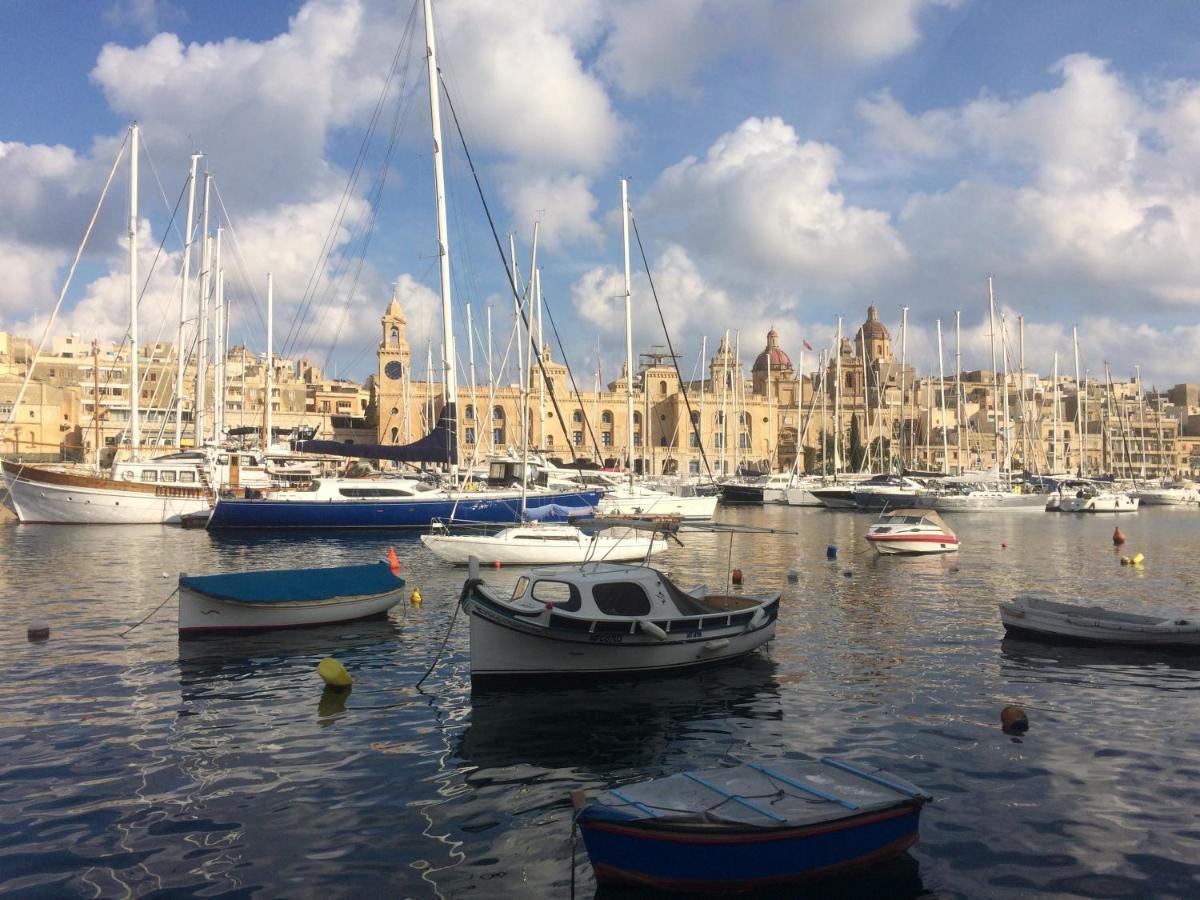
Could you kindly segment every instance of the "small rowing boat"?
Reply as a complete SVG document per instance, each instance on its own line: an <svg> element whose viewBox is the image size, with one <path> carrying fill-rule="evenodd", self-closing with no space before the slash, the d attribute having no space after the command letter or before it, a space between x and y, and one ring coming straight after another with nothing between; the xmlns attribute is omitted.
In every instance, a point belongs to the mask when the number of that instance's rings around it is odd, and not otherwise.
<svg viewBox="0 0 1200 900"><path fill-rule="evenodd" d="M1173 647L1200 648L1200 617L1179 612L1149 610L1143 613L1123 612L1093 605L1089 606L1060 602L1041 596L1027 594L999 604L1001 619L1007 632L1048 639L1150 647Z"/></svg>
<svg viewBox="0 0 1200 900"><path fill-rule="evenodd" d="M179 575L179 636L218 632L250 632L274 629L307 627L345 622L384 615L402 599L403 580L396 563L381 562L373 564L337 567L258 571L202 576Z"/></svg>
<svg viewBox="0 0 1200 900"><path fill-rule="evenodd" d="M611 789L580 809L578 823L598 882L642 885L687 892L747 891L859 868L901 855L917 841L920 810L933 799L916 786L887 772L826 757L817 762L783 760L681 774Z"/></svg>

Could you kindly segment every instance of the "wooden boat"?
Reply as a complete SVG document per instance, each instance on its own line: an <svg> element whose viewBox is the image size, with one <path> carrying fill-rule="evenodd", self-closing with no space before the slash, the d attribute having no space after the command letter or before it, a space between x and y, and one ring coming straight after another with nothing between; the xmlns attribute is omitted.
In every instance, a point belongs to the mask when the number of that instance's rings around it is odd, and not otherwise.
<svg viewBox="0 0 1200 900"><path fill-rule="evenodd" d="M714 664L746 655L773 638L781 593L756 596L712 593L702 586L686 593L653 567L603 562L536 568L520 578L510 596L505 597L479 579L477 560L472 560L470 573L463 590L463 607L470 617L470 667L473 680L494 680L529 676L624 675L674 671Z"/></svg>
<svg viewBox="0 0 1200 900"><path fill-rule="evenodd" d="M867 866L902 854L917 841L920 810L932 798L917 787L890 773L826 757L817 762L777 761L680 774L609 790L582 808L577 819L598 882L645 885L661 889L692 892L749 891Z"/></svg>
<svg viewBox="0 0 1200 900"><path fill-rule="evenodd" d="M1026 594L999 604L1001 619L1007 631L1016 634L1064 640L1151 647L1175 647L1200 648L1200 616L1172 611L1148 611L1140 614L1113 610L1098 606L1087 606L1056 601L1046 597Z"/></svg>
<svg viewBox="0 0 1200 900"><path fill-rule="evenodd" d="M958 551L960 542L956 535L932 509L901 509L884 515L868 529L865 539L882 555L942 553Z"/></svg>
<svg viewBox="0 0 1200 900"><path fill-rule="evenodd" d="M249 632L283 628L297 628L338 623L384 615L402 599L403 580L389 563L322 568L258 571L202 576L179 575L179 632L181 637L194 634L220 632Z"/></svg>

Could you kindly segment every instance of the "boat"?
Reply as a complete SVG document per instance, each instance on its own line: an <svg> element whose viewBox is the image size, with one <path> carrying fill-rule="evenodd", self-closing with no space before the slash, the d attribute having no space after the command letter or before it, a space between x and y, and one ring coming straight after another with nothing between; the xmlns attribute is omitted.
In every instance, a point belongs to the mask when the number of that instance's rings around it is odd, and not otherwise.
<svg viewBox="0 0 1200 900"><path fill-rule="evenodd" d="M405 580L399 577L399 565L380 562L374 564L336 567L257 571L201 576L179 575L179 632L181 637L205 633L253 632L273 629L311 627L382 616L401 601Z"/></svg>
<svg viewBox="0 0 1200 900"><path fill-rule="evenodd" d="M935 496L922 481L908 476L888 474L880 474L860 484L853 490L853 499L855 508L861 511L874 511L897 508L931 507Z"/></svg>
<svg viewBox="0 0 1200 900"><path fill-rule="evenodd" d="M805 476L796 479L785 493L785 501L788 506L822 507L826 505L814 492L825 486L825 481L817 476ZM851 494L848 501L853 508L853 499Z"/></svg>
<svg viewBox="0 0 1200 900"><path fill-rule="evenodd" d="M1088 606L1057 601L1041 595L1025 594L999 604L1002 623L1008 633L1061 640L1150 647L1173 647L1200 648L1200 614L1149 610L1140 613L1125 612L1094 605Z"/></svg>
<svg viewBox="0 0 1200 900"><path fill-rule="evenodd" d="M767 763L750 762L731 767L686 772L611 789L587 803L581 799L577 820L597 882L690 892L745 892L857 869L902 855L918 840L920 811L933 798L916 786L889 772L824 756L818 761L773 760Z"/></svg>
<svg viewBox="0 0 1200 900"><path fill-rule="evenodd" d="M599 504L599 512L605 515L630 517L647 516L674 516L693 521L707 521L713 519L719 497L700 494L688 485L680 486L679 493L669 493L640 485L623 482L610 487Z"/></svg>
<svg viewBox="0 0 1200 900"><path fill-rule="evenodd" d="M1008 489L995 483L977 482L960 482L949 484L933 496L932 508L940 512L988 512L1041 511L1045 508L1046 496L1020 487Z"/></svg>
<svg viewBox="0 0 1200 900"><path fill-rule="evenodd" d="M764 502L764 491L766 480L762 478L742 479L722 483L720 490L720 501L725 504L760 505Z"/></svg>
<svg viewBox="0 0 1200 900"><path fill-rule="evenodd" d="M934 510L926 509L900 509L885 514L867 530L866 539L880 555L917 554L956 552L959 548L959 539Z"/></svg>
<svg viewBox="0 0 1200 900"><path fill-rule="evenodd" d="M833 509L856 509L854 494L856 484L843 482L836 482L822 487L814 487L809 489L809 493L823 506Z"/></svg>
<svg viewBox="0 0 1200 900"><path fill-rule="evenodd" d="M651 533L647 535L628 527L616 529L607 527L588 532L573 524L554 524L530 520L492 534L450 533L442 523L435 523L432 533L420 536L421 543L441 560L456 565L467 565L472 556L486 564L519 565L544 565L582 563L594 560L616 562L643 560L666 549L668 545L666 537ZM562 513L564 508L551 506L541 509ZM542 510L532 510L535 515Z"/></svg>
<svg viewBox="0 0 1200 900"><path fill-rule="evenodd" d="M676 671L728 661L752 652L773 639L781 594L750 595L710 592L704 585L686 593L656 568L608 562L591 562L575 566L539 567L520 577L508 597L482 581L474 559L463 592L463 607L470 619L470 668L473 681L526 677L624 675Z"/></svg>
<svg viewBox="0 0 1200 900"><path fill-rule="evenodd" d="M1200 503L1200 492L1192 482L1180 484L1165 484L1157 486L1146 486L1138 489L1134 495L1142 505L1154 505L1177 506L1196 503Z"/></svg>
<svg viewBox="0 0 1200 900"><path fill-rule="evenodd" d="M1074 512L1078 513L1121 512L1137 511L1140 499L1125 492L1109 489L1090 481L1078 480L1064 483L1057 493L1057 499L1052 495L1045 508L1049 511Z"/></svg>

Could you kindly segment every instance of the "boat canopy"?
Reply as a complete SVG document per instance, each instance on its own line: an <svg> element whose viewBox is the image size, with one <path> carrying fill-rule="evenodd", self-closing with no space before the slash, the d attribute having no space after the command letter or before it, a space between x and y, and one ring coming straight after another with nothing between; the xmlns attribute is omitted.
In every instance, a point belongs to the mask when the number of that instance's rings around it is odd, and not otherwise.
<svg viewBox="0 0 1200 900"><path fill-rule="evenodd" d="M399 589L405 582L393 574L387 561L373 564L326 568L256 571L203 576L180 576L179 586L214 598L250 603L259 603L330 600L342 597L360 596L384 593Z"/></svg>
<svg viewBox="0 0 1200 900"><path fill-rule="evenodd" d="M449 404L443 410L436 426L430 433L416 441L405 445L349 444L332 441L315 440L297 441L294 447L297 451L324 455L414 463L424 462L458 464L458 454L456 435L456 412L454 404Z"/></svg>
<svg viewBox="0 0 1200 900"><path fill-rule="evenodd" d="M561 518L566 519L582 517L592 517L596 510L590 506L573 506L551 503L540 506L528 508L525 512L525 518L534 521L540 521L552 518Z"/></svg>
<svg viewBox="0 0 1200 900"><path fill-rule="evenodd" d="M950 536L954 536L954 532L950 529L936 511L928 509L907 508L909 509L895 509L889 510L882 516L880 520L906 518L913 518L925 520L937 526Z"/></svg>

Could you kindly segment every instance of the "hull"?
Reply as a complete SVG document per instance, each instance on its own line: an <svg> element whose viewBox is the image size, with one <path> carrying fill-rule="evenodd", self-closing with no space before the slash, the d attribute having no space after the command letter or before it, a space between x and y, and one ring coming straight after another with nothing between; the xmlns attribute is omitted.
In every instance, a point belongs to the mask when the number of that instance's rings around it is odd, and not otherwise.
<svg viewBox="0 0 1200 900"><path fill-rule="evenodd" d="M403 598L401 589L382 594L289 602L242 602L213 597L181 586L179 593L179 631L181 636L211 633L253 632L274 629L311 627L352 621L384 615Z"/></svg>
<svg viewBox="0 0 1200 900"><path fill-rule="evenodd" d="M742 891L805 880L881 862L902 854L917 841L920 809L908 807L802 828L709 833L608 823L581 823L582 834L598 881L649 886L665 890L707 892Z"/></svg>
<svg viewBox="0 0 1200 900"><path fill-rule="evenodd" d="M939 535L920 535L870 536L866 538L880 555L909 555L958 552L959 543L957 539Z"/></svg>
<svg viewBox="0 0 1200 900"><path fill-rule="evenodd" d="M717 496L701 496L681 497L672 495L623 497L610 495L601 502L600 511L605 515L634 517L642 515L667 516L678 516L685 519L710 520L715 512L718 500Z"/></svg>
<svg viewBox="0 0 1200 900"><path fill-rule="evenodd" d="M471 679L494 680L533 676L629 675L676 671L721 663L749 654L774 638L779 598L760 608L765 613L756 627L750 622L729 625L730 618L751 619L750 615L704 617L705 622L713 621L711 628L696 618L662 624L669 637L661 641L638 630L636 621L603 624L624 626L623 630L583 631L565 627L548 627L527 622L499 607L476 589L464 604L470 618Z"/></svg>
<svg viewBox="0 0 1200 900"><path fill-rule="evenodd" d="M802 487L795 487L785 491L785 502L790 506L820 507L825 505L818 497L814 496L810 489Z"/></svg>
<svg viewBox="0 0 1200 900"><path fill-rule="evenodd" d="M1127 646L1200 649L1200 623L1185 625L1173 624L1173 620L1166 620L1160 625L1141 624L1108 620L1096 616L1093 611L1083 607L1072 613L1045 611L1005 603L1000 605L1001 620L1008 632L1041 639Z"/></svg>
<svg viewBox="0 0 1200 900"><path fill-rule="evenodd" d="M521 501L519 496L491 498L469 493L460 499L442 497L391 501L352 501L336 502L251 499L218 501L208 525L209 529L428 529L435 520L457 520L495 524L515 524L521 520ZM594 506L600 501L599 491L528 496L525 508L534 509L549 504L576 506Z"/></svg>
<svg viewBox="0 0 1200 900"><path fill-rule="evenodd" d="M1179 506L1197 502L1198 496L1194 490L1182 489L1141 490L1136 496L1142 505Z"/></svg>
<svg viewBox="0 0 1200 900"><path fill-rule="evenodd" d="M1046 507L1046 495L1030 494L979 495L967 494L938 497L932 507L939 512L990 512L1043 511Z"/></svg>
<svg viewBox="0 0 1200 900"><path fill-rule="evenodd" d="M854 507L861 511L880 511L889 509L908 508L932 508L934 501L934 495L923 495L900 491L895 492L863 491L858 491L853 494Z"/></svg>
<svg viewBox="0 0 1200 900"><path fill-rule="evenodd" d="M9 494L7 503L22 523L95 524L177 524L183 516L210 509L210 501L201 489L127 483L51 470L14 466L4 463L4 475Z"/></svg>
<svg viewBox="0 0 1200 900"><path fill-rule="evenodd" d="M847 487L831 487L811 490L811 495L817 499L820 504L829 508L840 509L855 509L856 505L853 488Z"/></svg>
<svg viewBox="0 0 1200 900"><path fill-rule="evenodd" d="M764 488L760 485L743 485L729 484L723 486L721 490L721 502L729 504L762 504L764 500Z"/></svg>
<svg viewBox="0 0 1200 900"><path fill-rule="evenodd" d="M498 535L435 535L421 535L421 543L442 560L451 564L465 566L472 555L485 564L498 562L504 565L539 565L572 564L595 560L618 562L641 561L649 555L667 549L666 541L646 538L615 539L602 537L594 541L586 535L575 541L556 539L531 539L526 537L518 541Z"/></svg>
<svg viewBox="0 0 1200 900"><path fill-rule="evenodd" d="M1099 496L1089 497L1066 496L1060 497L1058 508L1060 512L1094 513L1110 512L1114 513L1138 511L1139 503L1138 498L1132 498L1126 495L1116 494L1103 494Z"/></svg>

